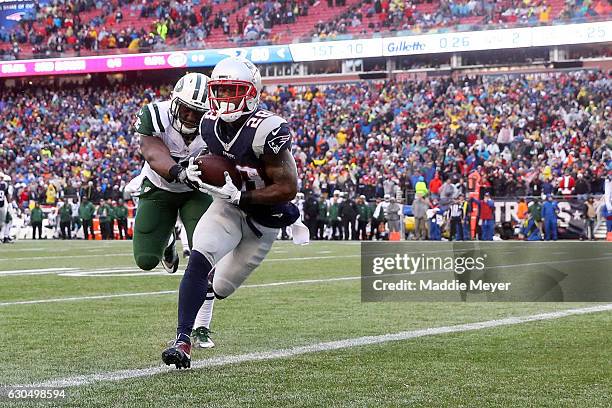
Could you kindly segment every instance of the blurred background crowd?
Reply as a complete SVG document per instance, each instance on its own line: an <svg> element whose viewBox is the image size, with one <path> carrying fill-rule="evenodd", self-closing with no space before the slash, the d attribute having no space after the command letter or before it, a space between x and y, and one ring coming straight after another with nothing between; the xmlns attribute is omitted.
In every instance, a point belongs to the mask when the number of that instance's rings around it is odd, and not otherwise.
<svg viewBox="0 0 612 408"><path fill-rule="evenodd" d="M465 197L476 182L481 190L480 199L487 191L492 198L557 195L587 200L588 196L604 194L606 178L612 176L612 81L607 74L595 70L545 74L452 79L446 78L402 82L376 81L316 86L295 86L266 88L262 95L262 106L290 119L294 135L294 155L299 168L299 188L306 198L329 200L337 193L346 200L372 202L385 198L411 203L416 195L441 200L444 209L461 194ZM66 88L53 91L41 88L3 92L0 98L0 166L11 179L15 204L19 209L31 208L34 203L55 206L58 202L86 198L91 202L129 200L130 196L124 189L130 179L138 174L143 161L132 126L139 108L150 101L168 98L171 84L156 87L135 84L131 85Z"/></svg>
<svg viewBox="0 0 612 408"><path fill-rule="evenodd" d="M15 29L0 31L0 56L6 59L35 57L40 58L62 55L89 55L105 52L143 52L182 48L215 48L242 45L288 43L295 40L348 38L374 32L394 32L413 33L475 30L487 28L592 21L609 17L612 11L612 7L608 0L510 0L496 1L474 0L249 0L179 0L114 0L110 1L82 0L49 0L35 3Z"/></svg>
<svg viewBox="0 0 612 408"><path fill-rule="evenodd" d="M350 84L266 89L262 96L262 105L290 119L294 134L295 155L300 171L300 191L330 196L338 189L352 197L364 195L368 201L388 195L409 198L419 188L438 196L445 182L451 182L465 194L470 177L477 177L482 188L496 197L534 196L543 194L580 195L603 193L606 175L612 168L612 81L605 73L580 71L539 76L490 79L438 79L404 82L364 82ZM139 172L142 161L132 127L135 114L144 103L169 97L169 86L150 88L140 85L51 90L5 91L0 98L0 165L15 183L17 204L21 207L32 201L53 204L62 197L86 196L91 200L123 198L123 187Z"/></svg>

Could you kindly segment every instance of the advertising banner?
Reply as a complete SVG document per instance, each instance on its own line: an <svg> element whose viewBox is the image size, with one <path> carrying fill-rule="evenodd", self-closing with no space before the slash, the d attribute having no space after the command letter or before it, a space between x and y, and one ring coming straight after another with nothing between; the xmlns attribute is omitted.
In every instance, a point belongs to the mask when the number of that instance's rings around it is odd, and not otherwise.
<svg viewBox="0 0 612 408"><path fill-rule="evenodd" d="M0 77L32 76L39 75L70 74L81 74L99 72L117 72L139 70L177 68L186 67L187 63L186 52L164 52L160 53L132 54L75 58L64 58L25 60L0 62Z"/></svg>
<svg viewBox="0 0 612 408"><path fill-rule="evenodd" d="M211 67L215 65L221 60L230 56L243 57L248 59L256 64L293 62L292 54L288 45L283 45L279 46L266 46L238 48L199 50L187 51L187 67Z"/></svg>
<svg viewBox="0 0 612 408"><path fill-rule="evenodd" d="M30 0L0 0L0 29L7 29L17 25L24 15L34 9L35 2Z"/></svg>

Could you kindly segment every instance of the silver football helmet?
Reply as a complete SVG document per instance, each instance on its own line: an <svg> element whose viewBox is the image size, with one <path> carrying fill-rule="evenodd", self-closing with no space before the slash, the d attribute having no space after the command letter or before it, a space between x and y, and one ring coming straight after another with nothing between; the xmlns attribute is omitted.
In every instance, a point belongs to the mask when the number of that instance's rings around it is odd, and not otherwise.
<svg viewBox="0 0 612 408"><path fill-rule="evenodd" d="M254 112L257 108L259 104L262 87L261 75L258 69L253 63L246 59L238 57L230 57L220 61L214 68L209 82L208 95L210 103L210 109L225 122L234 122L242 116Z"/></svg>

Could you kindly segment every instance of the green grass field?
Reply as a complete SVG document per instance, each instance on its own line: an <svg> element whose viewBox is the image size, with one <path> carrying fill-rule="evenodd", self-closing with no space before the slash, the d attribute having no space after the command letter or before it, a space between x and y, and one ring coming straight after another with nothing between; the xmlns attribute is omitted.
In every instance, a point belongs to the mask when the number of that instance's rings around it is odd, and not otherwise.
<svg viewBox="0 0 612 408"><path fill-rule="evenodd" d="M140 273L133 263L130 242L34 241L0 246L0 343L3 347L0 386L68 384L68 401L47 403L0 400L0 406L134 407L355 407L406 406L429 407L609 407L612 393L612 312L604 311L455 332L418 336L390 342L391 336L359 346L359 338L596 306L592 303L360 303L360 246L352 243L316 243L299 247L286 242L277 242L265 262L231 298L216 303L212 327L217 348L192 352L196 368L185 371L161 368L160 353L175 331L177 290L181 275L168 275L159 268L152 273ZM342 346L326 346L321 343L347 340Z"/></svg>

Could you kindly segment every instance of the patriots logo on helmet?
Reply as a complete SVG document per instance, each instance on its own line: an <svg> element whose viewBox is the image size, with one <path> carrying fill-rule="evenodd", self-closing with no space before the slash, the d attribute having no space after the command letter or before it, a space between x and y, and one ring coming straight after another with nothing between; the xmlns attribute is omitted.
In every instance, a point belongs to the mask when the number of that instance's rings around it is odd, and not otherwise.
<svg viewBox="0 0 612 408"><path fill-rule="evenodd" d="M290 138L290 134L286 134L284 135L280 135L273 138L268 141L268 146L273 150L274 154L278 154L281 149L284 145ZM280 129L280 128L271 134L276 135Z"/></svg>

